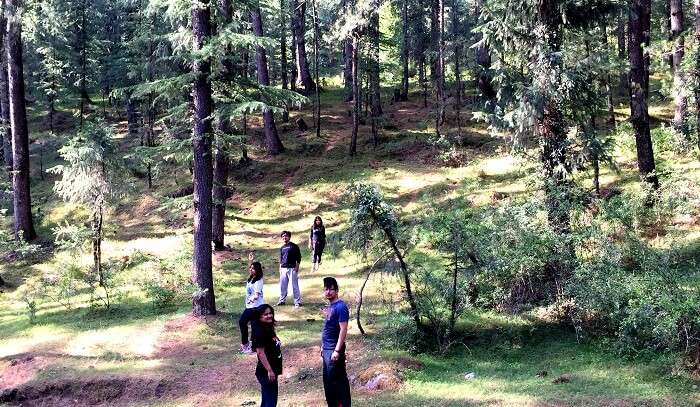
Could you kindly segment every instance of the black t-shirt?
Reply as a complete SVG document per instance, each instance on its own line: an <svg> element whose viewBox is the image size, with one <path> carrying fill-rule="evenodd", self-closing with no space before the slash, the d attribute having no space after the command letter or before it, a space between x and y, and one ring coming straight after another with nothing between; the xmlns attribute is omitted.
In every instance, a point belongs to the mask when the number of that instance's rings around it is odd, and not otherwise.
<svg viewBox="0 0 700 407"><path fill-rule="evenodd" d="M258 322L257 323L252 324L252 336L251 334L252 349L256 351L259 348L263 348L268 361L273 370L276 375L282 375L282 360L281 349L273 339L275 335L274 329L266 329L260 326ZM258 356L258 362L256 368L256 374L267 373Z"/></svg>
<svg viewBox="0 0 700 407"><path fill-rule="evenodd" d="M293 268L297 266L297 263L300 263L301 259L301 255L299 247L295 243L289 242L280 247L280 267L289 268Z"/></svg>
<svg viewBox="0 0 700 407"><path fill-rule="evenodd" d="M325 231L325 227L322 226L318 228L314 227L313 227L310 232L310 239L313 245L316 246L325 246L325 238L326 240Z"/></svg>

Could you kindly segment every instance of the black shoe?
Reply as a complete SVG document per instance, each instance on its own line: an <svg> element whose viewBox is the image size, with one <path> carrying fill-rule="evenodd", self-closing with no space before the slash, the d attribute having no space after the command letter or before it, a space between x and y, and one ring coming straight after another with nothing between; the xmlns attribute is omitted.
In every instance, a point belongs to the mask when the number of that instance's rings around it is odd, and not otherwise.
<svg viewBox="0 0 700 407"><path fill-rule="evenodd" d="M287 303L284 301L278 301L276 305L277 306L285 305Z"/></svg>

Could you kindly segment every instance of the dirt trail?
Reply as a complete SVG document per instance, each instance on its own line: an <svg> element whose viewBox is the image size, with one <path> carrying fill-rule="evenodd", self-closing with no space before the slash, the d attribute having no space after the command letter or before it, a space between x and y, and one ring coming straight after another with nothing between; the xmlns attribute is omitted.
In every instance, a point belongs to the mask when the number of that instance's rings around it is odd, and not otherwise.
<svg viewBox="0 0 700 407"><path fill-rule="evenodd" d="M129 367L134 361L125 360L120 372L102 372L95 368L96 358L85 358L70 369L66 368L75 357L58 351L29 352L0 359L0 403L28 406L92 406L161 405L240 405L246 400L258 402L259 385L254 376L256 357L252 355L241 355L236 350L234 335L209 337L202 341L202 330L216 324L218 319L231 317L224 315L200 320L190 315L167 321L152 354L144 357L146 361L156 362L154 368L144 369ZM284 348L284 373L280 380L280 405L324 406L322 375L317 346L313 344ZM380 368L375 375L367 370L370 354L361 341L352 339L349 343L350 352L348 363L349 375L362 378L363 382L357 383L353 392L365 391L361 386L378 374L391 375ZM61 373L57 375L45 374L58 369ZM382 390L381 385L372 391Z"/></svg>

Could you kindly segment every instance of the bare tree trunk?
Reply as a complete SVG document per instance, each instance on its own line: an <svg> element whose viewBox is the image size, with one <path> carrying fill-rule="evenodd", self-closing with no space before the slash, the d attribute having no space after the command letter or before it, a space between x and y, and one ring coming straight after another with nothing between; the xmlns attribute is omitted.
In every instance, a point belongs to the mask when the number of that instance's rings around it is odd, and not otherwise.
<svg viewBox="0 0 700 407"><path fill-rule="evenodd" d="M306 94L310 94L314 89L315 85L310 72L305 45L305 27L306 1L302 0L301 3L297 0L290 0L293 7L292 21L292 25L294 32L295 43L296 48L297 84L303 86Z"/></svg>
<svg viewBox="0 0 700 407"><path fill-rule="evenodd" d="M369 91L370 103L370 116L373 145L376 149L379 143L378 126L378 120L382 112L380 96L380 76L379 53L379 1L374 1L374 11L370 17L369 32L370 36L369 53L369 67L368 78L370 87Z"/></svg>
<svg viewBox="0 0 700 407"><path fill-rule="evenodd" d="M214 161L212 195L212 241L214 245L214 250L219 251L225 249L225 217L226 203L229 193L228 178L229 174L230 160L227 144L225 140L218 140L215 149ZM235 74L233 62L229 56L231 50L230 48L225 51L222 61L223 70L222 75L223 81L232 81ZM219 0L219 9L223 23L228 24L232 21L233 15L232 3L231 0ZM231 124L228 118L220 117L217 124L217 129L220 134L228 135L232 133Z"/></svg>
<svg viewBox="0 0 700 407"><path fill-rule="evenodd" d="M696 118L697 138L696 142L699 154L700 152L700 52L695 51L695 67L694 71L695 79L695 87L694 91L696 108ZM694 0L695 12L695 19L694 32L696 43L700 45L700 0Z"/></svg>
<svg viewBox="0 0 700 407"><path fill-rule="evenodd" d="M318 16L316 0L312 0L313 35L314 47L314 79L317 84L319 83L319 52L318 37L319 33ZM321 121L320 91L319 86L318 85L315 88L315 111L314 115L315 119L315 124L316 138L320 137Z"/></svg>
<svg viewBox="0 0 700 407"><path fill-rule="evenodd" d="M441 125L443 124L445 116L444 111L445 99L445 86L444 43L444 0L433 0L433 5L437 7L436 13L437 19L437 42L436 40L437 48L436 62L434 66L436 70L435 74L436 86L437 111L436 116L436 135L440 137L441 131Z"/></svg>
<svg viewBox="0 0 700 407"><path fill-rule="evenodd" d="M280 53L281 71L282 89L288 89L288 85L289 81L288 76L287 43L287 34L286 21L287 11L286 4L285 0L280 0Z"/></svg>
<svg viewBox="0 0 700 407"><path fill-rule="evenodd" d="M626 42L627 39L625 27L626 18L623 16L618 17L617 36L617 44L618 56L619 60L623 61L627 59ZM626 69L621 69L619 79L619 95L624 95L628 94L628 73Z"/></svg>
<svg viewBox="0 0 700 407"><path fill-rule="evenodd" d="M28 241L32 240L36 237L31 210L30 174L29 138L26 112L22 54L23 48L21 34L21 12L22 4L21 0L8 0L6 42L7 67L10 120L12 138L13 168L12 186L13 190L14 227L15 237Z"/></svg>
<svg viewBox="0 0 700 407"><path fill-rule="evenodd" d="M646 62L645 50L649 43L649 38L644 31L650 24L650 16L651 4L650 0L632 0L629 16L629 51L630 73L630 98L631 120L635 133L638 164L640 174L644 180L652 184L654 188L658 188L658 179L655 173L655 163L650 132L647 99L648 91L648 72Z"/></svg>
<svg viewBox="0 0 700 407"><path fill-rule="evenodd" d="M421 53L419 64L419 81L421 85L423 98L423 103L425 109L428 105L427 102L427 81L425 69L425 57L424 53Z"/></svg>
<svg viewBox="0 0 700 407"><path fill-rule="evenodd" d="M1 5L2 13L0 13L0 49L1 53L0 60L0 126L1 126L4 164L8 175L12 180L11 172L13 167L12 139L12 135L10 127L9 92L8 85L7 56L6 47L7 43L6 32L7 21L5 17L6 1L2 0Z"/></svg>
<svg viewBox="0 0 700 407"><path fill-rule="evenodd" d="M402 101L408 101L409 83L409 66L408 31L408 0L403 0L402 5L402 42L401 51L402 73L402 81L400 97Z"/></svg>
<svg viewBox="0 0 700 407"><path fill-rule="evenodd" d="M263 111L263 118L267 151L269 155L277 155L285 151L278 134L272 110ZM257 79L259 84L265 86L270 86L266 53L265 49L261 46L256 46L256 57ZM253 32L257 37L263 37L264 33L261 18L260 9L257 5L251 8L250 16Z"/></svg>
<svg viewBox="0 0 700 407"><path fill-rule="evenodd" d="M290 14L290 26L291 40L290 55L292 62L291 66L290 89L296 91L297 89L297 83L296 79L298 75L297 68L296 36L295 25L295 5L293 0L289 0Z"/></svg>
<svg viewBox="0 0 700 407"><path fill-rule="evenodd" d="M673 41L673 48L672 59L675 109L673 121L673 125L677 131L684 132L687 113L687 105L688 103L686 94L685 73L682 64L684 56L684 23L683 4L682 0L670 0L671 16L671 36Z"/></svg>
<svg viewBox="0 0 700 407"><path fill-rule="evenodd" d="M359 49L360 43L359 38L359 34L353 32L352 39L352 51L351 55L352 65L352 78L353 100L353 124L349 155L354 157L357 153L357 140L360 116L360 105L361 101L360 94L359 71Z"/></svg>
<svg viewBox="0 0 700 407"><path fill-rule="evenodd" d="M196 60L193 64L193 73L195 77L192 91L194 110L193 147L194 173L194 244L192 269L193 281L197 286L199 291L193 296L193 314L199 316L216 314L212 269L212 254L211 250L212 234L212 139L213 135L211 117L213 107L211 83L209 79L211 71L211 63L207 60ZM210 9L209 0L201 0L192 7L193 52L201 50L205 41L211 34Z"/></svg>
<svg viewBox="0 0 700 407"><path fill-rule="evenodd" d="M606 100L608 115L608 124L614 129L616 126L613 97L612 91L610 71L607 68L603 77L604 85L606 96ZM606 66L609 59L609 50L607 30L607 23L604 19L600 22L602 38L602 43L604 51Z"/></svg>
<svg viewBox="0 0 700 407"><path fill-rule="evenodd" d="M80 98L80 117L79 125L82 130L86 107L86 103L91 102L87 90L87 41L86 0L82 0L81 4L80 13L81 25L79 30L80 74L79 84Z"/></svg>
<svg viewBox="0 0 700 407"><path fill-rule="evenodd" d="M669 44L673 44L674 36L672 25L673 16L672 15L673 0L664 0L664 27L667 38ZM668 65L673 74L675 67L673 61L673 49L669 49L665 47L663 51L662 56L663 61ZM673 48L673 45L670 46Z"/></svg>
<svg viewBox="0 0 700 407"><path fill-rule="evenodd" d="M458 28L460 23L457 1L453 0L452 7L452 33L454 44L454 70L456 83L455 108L457 131L457 137L461 138L461 113L462 93L461 70L460 61L462 50L462 45L459 36Z"/></svg>
<svg viewBox="0 0 700 407"><path fill-rule="evenodd" d="M344 101L347 102L352 100L353 90L353 86L352 82L353 78L352 69L352 49L353 47L352 40L349 35L343 42L343 52L344 64L343 68L344 88ZM352 6L352 0L343 0L342 5L344 13Z"/></svg>

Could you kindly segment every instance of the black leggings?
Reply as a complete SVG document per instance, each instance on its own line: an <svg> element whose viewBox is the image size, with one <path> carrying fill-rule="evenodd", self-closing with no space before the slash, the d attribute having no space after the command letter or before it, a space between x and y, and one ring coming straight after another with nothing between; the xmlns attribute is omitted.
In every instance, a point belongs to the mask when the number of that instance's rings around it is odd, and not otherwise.
<svg viewBox="0 0 700 407"><path fill-rule="evenodd" d="M249 341L248 332L248 323L254 320L254 308L246 308L242 313L239 320L239 326L241 334L241 342L243 345L247 345Z"/></svg>
<svg viewBox="0 0 700 407"><path fill-rule="evenodd" d="M312 257L312 263L321 263L321 259L323 251L325 247L325 244L315 244L313 248Z"/></svg>

